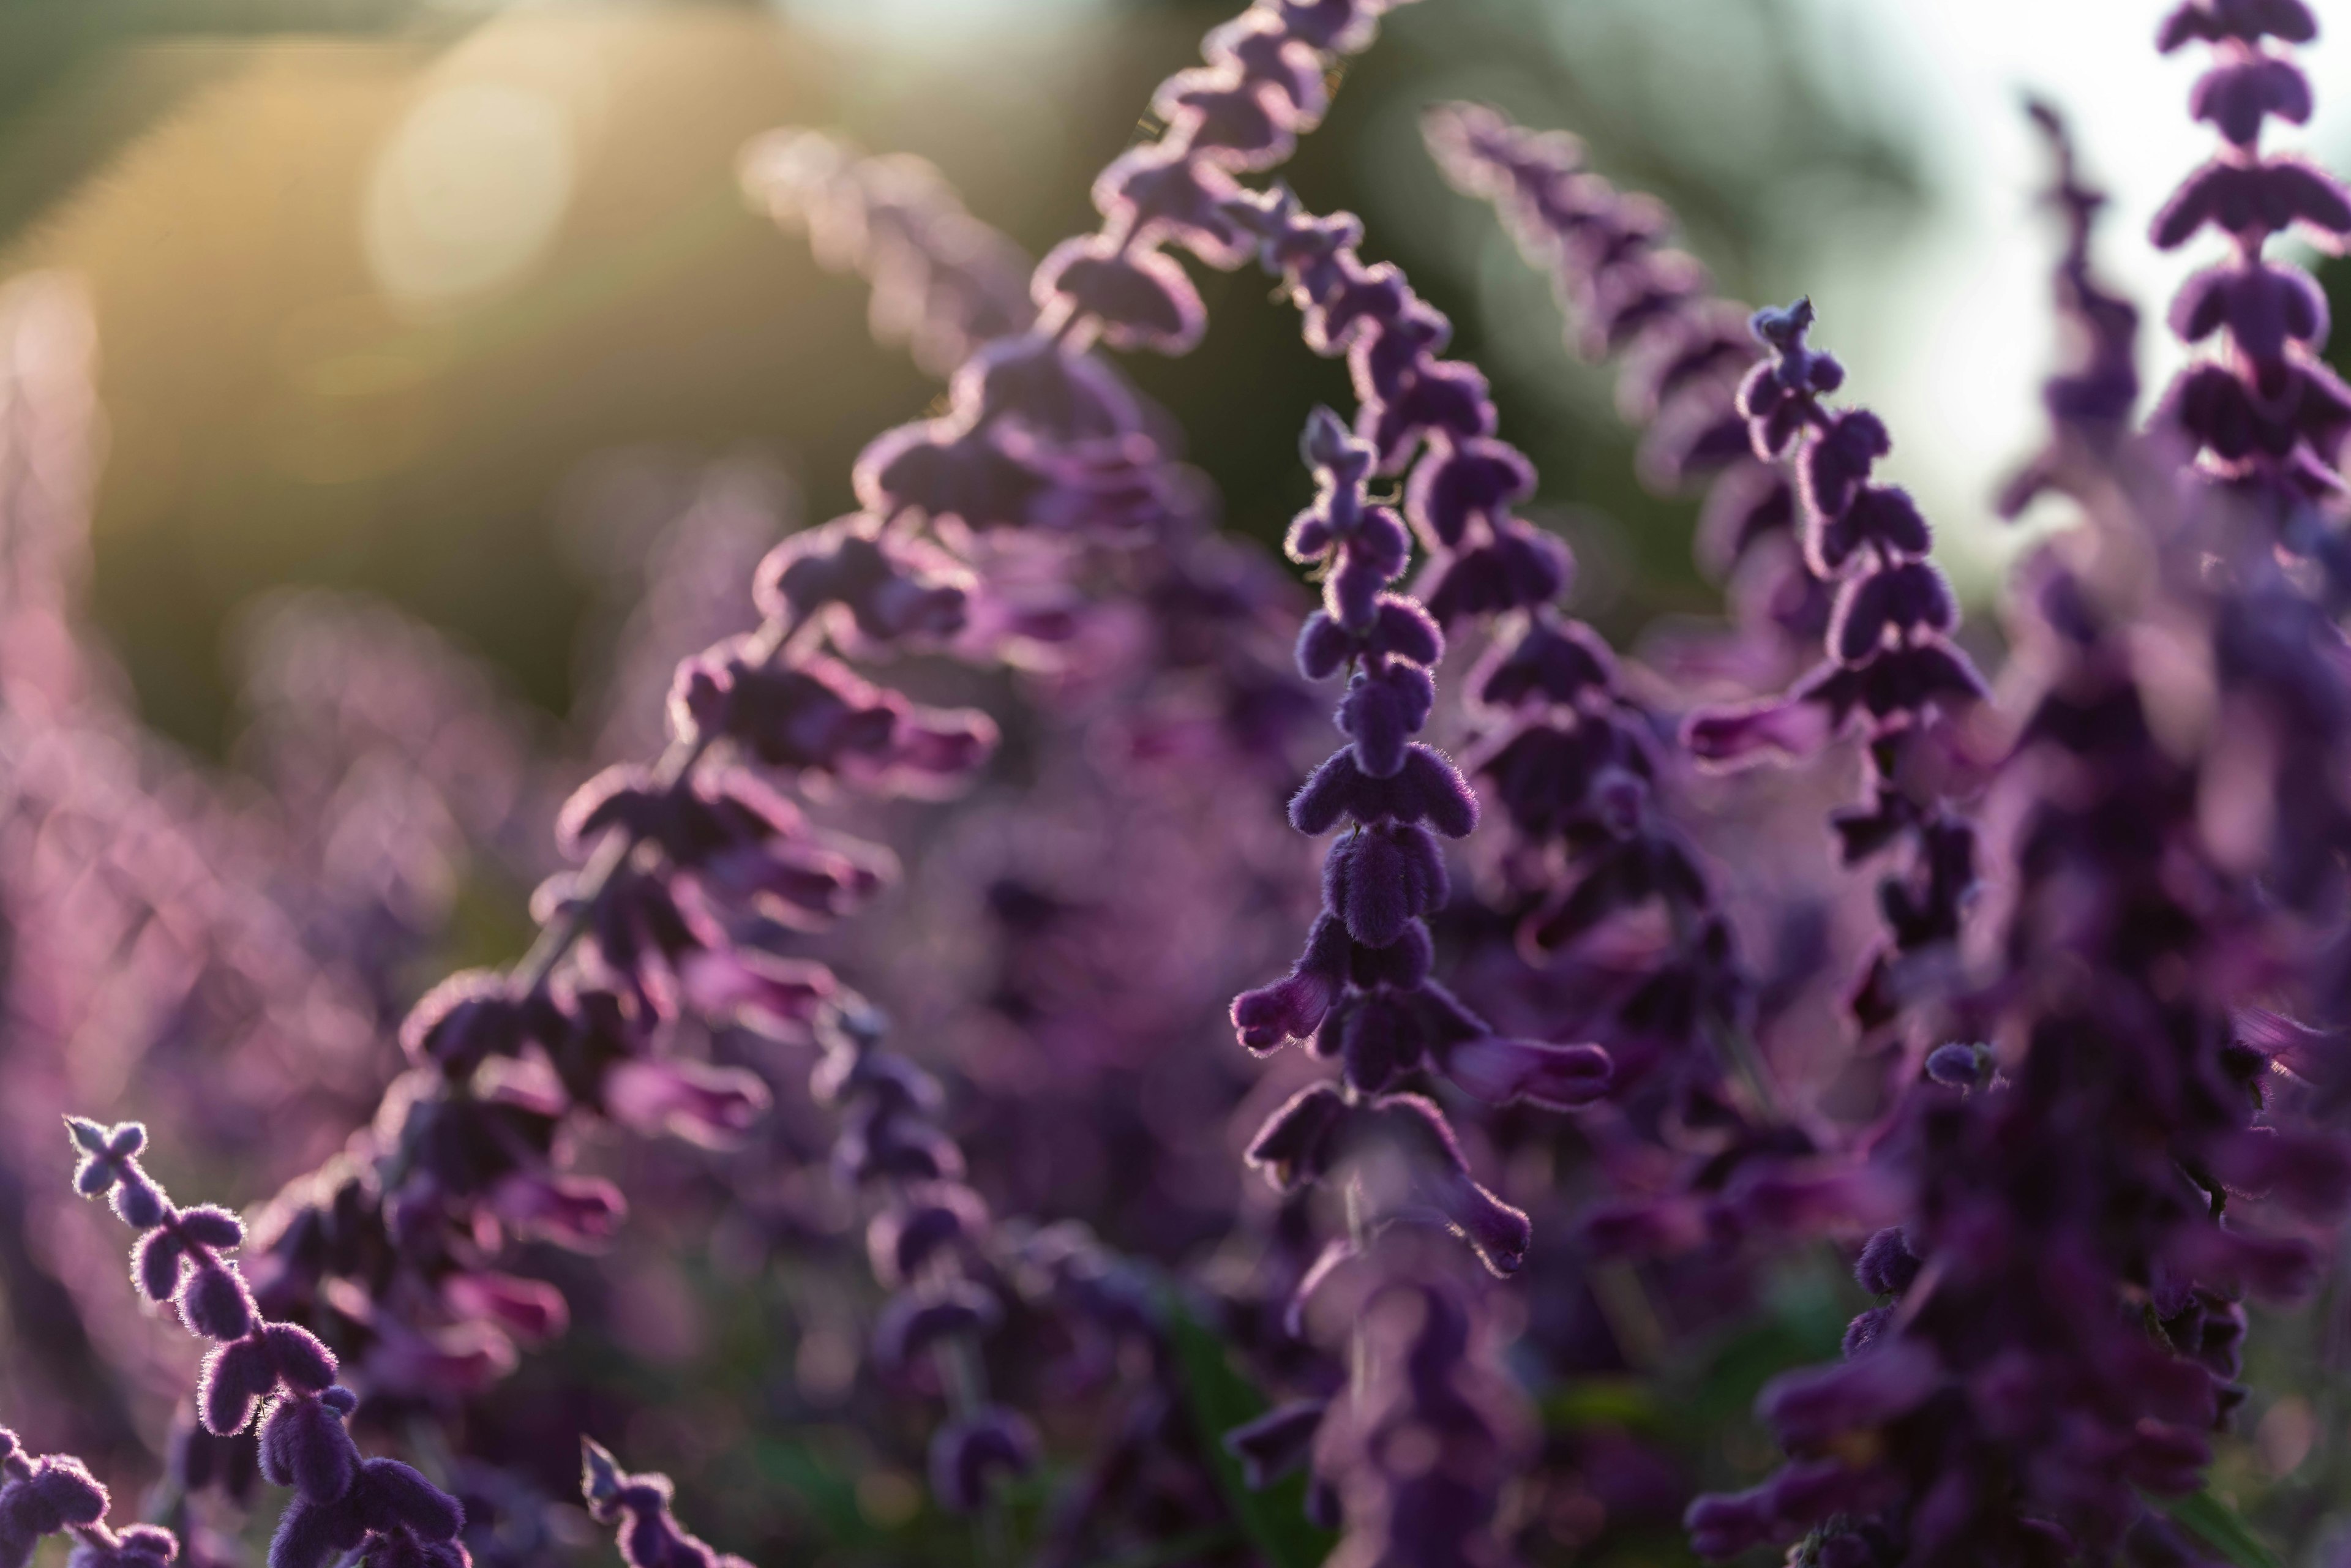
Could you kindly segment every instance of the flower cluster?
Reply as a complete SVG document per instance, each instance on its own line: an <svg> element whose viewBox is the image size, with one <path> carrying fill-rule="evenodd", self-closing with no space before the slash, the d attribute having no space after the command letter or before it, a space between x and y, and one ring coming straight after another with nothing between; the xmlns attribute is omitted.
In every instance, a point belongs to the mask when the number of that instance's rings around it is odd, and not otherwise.
<svg viewBox="0 0 2351 1568"><path fill-rule="evenodd" d="M234 1437L256 1422L261 1474L294 1492L270 1543L269 1568L319 1568L351 1552L371 1568L467 1568L470 1560L457 1538L465 1519L461 1506L410 1466L390 1458L362 1458L345 1427L358 1396L337 1382L338 1360L319 1339L298 1325L265 1317L239 1269L225 1256L245 1244L245 1226L233 1213L213 1206L178 1208L139 1164L147 1131L136 1122L107 1126L68 1118L68 1130L79 1157L73 1186L86 1197L107 1197L118 1216L141 1234L132 1254L132 1279L149 1301L173 1302L188 1332L214 1343L204 1362L196 1396L205 1431L217 1437ZM28 1526L47 1516L92 1526L104 1510L104 1494L93 1489L68 1499L54 1478L40 1496L57 1511L50 1516L27 1511ZM154 1555L155 1531L111 1550Z"/></svg>
<svg viewBox="0 0 2351 1568"><path fill-rule="evenodd" d="M74 1568L163 1568L177 1557L179 1542L170 1531L144 1523L116 1530L105 1523L110 1498L78 1458L59 1453L36 1458L24 1449L16 1433L0 1427L0 1566L26 1568L44 1536L69 1531L78 1542L68 1559Z"/></svg>
<svg viewBox="0 0 2351 1568"><path fill-rule="evenodd" d="M2218 343L2135 428L2137 310L2092 274L2093 191L2050 108L2066 359L2043 391L2053 432L1999 504L2062 500L2085 518L2025 558L1996 687L1977 674L1920 510L1879 472L1892 438L1813 339L1811 303L1749 313L1671 242L1666 209L1601 179L1573 139L1449 103L1421 120L1429 152L1552 278L1580 356L1611 361L1652 488L1707 491L1700 550L1730 577L1735 635L1624 660L1567 610L1573 559L1528 513L1538 479L1448 321L1344 214L1270 183L1396 0L1251 0L1171 79L1092 190L1100 224L1030 264L925 165L792 130L757 141L738 171L756 205L873 287L872 327L946 382L940 403L864 449L849 516L792 528L776 491L712 469L624 588L645 594L585 729L567 742L523 717L465 657L388 612L287 600L257 624L239 781L151 742L76 620L93 419L86 323L47 287L0 295L0 1281L13 1333L0 1379L78 1459L0 1441L0 1568L67 1534L75 1568L229 1568L233 1515L284 1486L270 1568L528 1568L577 1545L568 1470L631 1568L744 1568L675 1517L770 1557L1158 1562L1469 1565L1652 1553L1677 1514L1701 1556L1785 1548L1797 1568L2199 1561L2236 1528L2209 1480L2241 1408L2273 1473L2336 1465L2327 1389L2265 1401L2246 1386L2249 1302L2305 1293L2351 1204L2351 649L2341 459L2351 395L2323 364L2324 297L2267 246L2287 230L2351 236L2351 197L2314 165L2262 150L2268 121L2308 120L2305 0L2183 0L2158 41L2214 49L2190 105L2226 143L2156 221L2164 247L2218 228L2233 251L2182 290L2174 327ZM1263 270L1354 401L1306 417L1288 562L1219 533L1207 482L1113 350L1190 351L1207 319L1190 262ZM150 1139L206 1157L269 1115L267 1184L319 1158L376 1093L368 1050L396 1018L400 1065L364 1126L251 1216L172 1203L145 1166ZM78 1190L136 1229L129 1297L56 1176L16 1163L54 1107L123 1092L115 1125L68 1117ZM460 922L477 878L538 888L526 951L412 996L422 955L486 948ZM110 1524L100 1484L133 1469L167 1393L179 1407L146 1523ZM207 1349L193 1399L130 1316L168 1305ZM1721 1426L1756 1385L1786 1461L1761 1479ZM583 1428L666 1450L663 1474L629 1474ZM1861 769L1745 770L1847 743ZM657 1404L611 1350L674 1357ZM610 710L662 687L662 735ZM1221 1009L1245 1051L1192 1050ZM1843 1248L1866 1308L1825 1281Z"/></svg>
<svg viewBox="0 0 2351 1568"><path fill-rule="evenodd" d="M1759 1489L1692 1506L1694 1544L1710 1556L1801 1539L1804 1561L1862 1565L1917 1562L2055 1563L2105 1556L2130 1539L2159 1555L2189 1552L2146 1500L2196 1491L2212 1458L2209 1437L2241 1402L2246 1296L2293 1297L2311 1285L2316 1257L2297 1229L2334 1226L2351 1203L2351 1155L2307 1086L2336 1078L2331 1040L2241 1009L2247 996L2297 984L2294 920L2326 877L2308 867L2309 843L2338 841L2344 803L2294 742L2263 740L2290 727L2322 750L2343 732L2346 665L2343 633L2280 573L2268 530L2252 531L2221 490L2177 484L2161 446L2117 432L2136 314L2088 278L2085 231L2096 205L2061 141L2057 203L2070 222L2057 298L2082 340L2081 359L2048 389L2059 434L2027 481L2061 486L2083 504L2092 526L2034 559L2021 595L2018 680L2031 694L2016 747L2001 764L1991 798L2017 825L2001 858L2013 882L1995 967L1948 1015L1975 1042L1942 1044L1869 1161L1905 1218L1862 1247L1855 1277L1882 1301L1852 1322L1844 1364L1781 1378L1760 1406L1794 1460ZM2310 20L2293 5L2179 8L2161 37L2242 36ZM2296 850L2235 824L2262 799L2297 801ZM2184 723L2171 671L2210 670L2214 705Z"/></svg>

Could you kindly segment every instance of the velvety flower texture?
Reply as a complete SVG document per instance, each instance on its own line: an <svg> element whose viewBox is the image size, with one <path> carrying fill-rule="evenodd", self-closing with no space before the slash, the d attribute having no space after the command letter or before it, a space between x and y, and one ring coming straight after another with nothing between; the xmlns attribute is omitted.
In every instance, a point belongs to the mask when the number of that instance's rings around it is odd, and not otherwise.
<svg viewBox="0 0 2351 1568"><path fill-rule="evenodd" d="M204 1364L196 1398L205 1429L216 1437L235 1437L258 1418L259 1469L269 1481L295 1490L270 1543L269 1568L319 1568L352 1552L370 1568L467 1568L470 1559L457 1538L465 1519L460 1505L409 1466L390 1458L362 1458L344 1426L358 1396L336 1382L337 1359L316 1337L296 1324L265 1318L236 1264L225 1256L244 1245L246 1229L235 1214L211 1206L180 1209L139 1165L147 1132L134 1122L110 1127L68 1118L68 1127L79 1159L73 1186L85 1197L107 1197L118 1216L141 1233L132 1254L132 1281L151 1301L172 1301L189 1332L214 1343ZM94 1524L104 1510L104 1495L93 1487L57 1505L57 1516L75 1524ZM35 1477L26 1485L55 1488L64 1483Z"/></svg>
<svg viewBox="0 0 2351 1568"><path fill-rule="evenodd" d="M1806 566L1836 591L1825 636L1828 657L1779 698L1733 712L1696 716L1687 727L1687 743L1699 758L1720 766L1740 763L1772 752L1802 757L1849 732L1866 741L1869 800L1831 818L1844 862L1857 865L1898 848L1906 863L1878 884L1887 937L1852 994L1852 1009L1865 1030L1896 1020L1929 966L1946 965L1976 881L1976 831L1944 792L1954 767L1937 734L1938 720L1975 704L1985 689L1970 659L1949 640L1959 616L1949 585L1928 559L1932 532L1906 491L1870 480L1873 465L1892 449L1885 424L1865 408L1831 409L1821 400L1844 383L1843 366L1806 341L1814 316L1808 299L1784 309L1758 311L1751 328L1771 356L1750 371L1738 394L1755 454L1793 468Z"/></svg>
<svg viewBox="0 0 2351 1568"><path fill-rule="evenodd" d="M1507 815L1508 916L1526 961L1541 965L1598 937L1614 921L1661 907L1672 936L1605 1018L1588 1025L1614 1058L1612 1093L1648 1084L1667 1100L1703 1102L1717 1115L1732 1067L1718 1052L1721 1024L1740 1015L1742 977L1708 879L1661 798L1665 773L1656 720L1625 695L1606 643L1557 609L1572 562L1563 545L1514 514L1536 485L1531 464L1495 434L1498 415L1477 368L1441 357L1451 323L1416 294L1393 263L1367 264L1356 251L1362 225L1349 214L1319 218L1279 188L1236 208L1263 235L1261 265L1282 278L1315 351L1347 358L1360 400L1355 434L1373 448L1374 473L1408 469L1403 517L1431 558L1414 586L1439 629L1468 622L1494 634L1469 682L1470 707L1480 731L1465 761ZM1453 1052L1445 1070L1471 1094L1497 1103L1518 1098L1568 1104L1541 1077L1574 1060L1534 1043ZM1332 672L1350 649L1344 594L1367 580L1353 554L1343 579L1334 566L1326 580L1326 608L1301 635L1300 668L1311 676ZM1251 1009L1311 981L1318 949L1311 947L1291 984L1243 998ZM1341 727L1353 736L1384 710L1363 711L1353 676ZM1322 536L1302 517L1292 545L1322 549ZM1311 783L1292 811L1313 806ZM1445 1051L1430 1030L1428 1052Z"/></svg>
<svg viewBox="0 0 2351 1568"><path fill-rule="evenodd" d="M1289 977L1236 998L1231 1013L1241 1044L1262 1052L1298 1040L1341 1063L1340 1080L1303 1089L1261 1127L1247 1155L1286 1194L1325 1183L1346 1189L1350 1225L1300 1280L1290 1316L1342 1269L1402 1285L1396 1245L1378 1246L1380 1232L1396 1220L1433 1218L1464 1238L1493 1273L1515 1272L1531 1240L1527 1218L1475 1181L1441 1106L1399 1086L1433 1071L1481 1101L1567 1107L1594 1099L1608 1086L1609 1058L1596 1046L1503 1038L1429 976L1433 947L1426 919L1448 893L1438 833L1459 839L1477 826L1477 798L1447 756L1413 739L1429 719L1446 622L1532 612L1498 662L1521 665L1488 682L1549 696L1545 677L1606 675L1550 621L1545 607L1566 583L1566 551L1511 513L1534 485L1531 465L1494 434L1499 420L1479 371L1439 356L1451 328L1392 265L1367 266L1354 251L1362 225L1350 215L1317 218L1280 187L1228 204L1301 313L1309 347L1348 359L1360 403L1352 431L1326 409L1310 417L1301 455L1316 477L1316 500L1292 522L1285 549L1321 577L1324 601L1301 629L1298 666L1309 679L1348 678L1335 720L1347 743L1311 775L1290 803L1291 825L1311 835L1345 825L1325 857L1322 912ZM1426 1332L1352 1334L1351 1359L1389 1364L1322 1408L1316 1436L1315 1506L1346 1529L1338 1560L1367 1563L1493 1562L1503 1554L1493 1534L1507 1421L1464 1390L1488 1386L1468 1352L1479 1305L1459 1282L1442 1276L1417 1287ZM1296 1406L1228 1439L1261 1477L1301 1451L1310 1406ZM1368 497L1370 477L1409 468L1405 517ZM1431 554L1411 597L1391 590L1407 570L1416 535ZM1639 780L1625 775L1616 812L1639 814ZM1446 1446L1463 1461L1433 1474L1426 1448ZM1562 793L1608 788L1589 778L1552 781ZM1545 637L1567 649L1546 658Z"/></svg>
<svg viewBox="0 0 2351 1568"><path fill-rule="evenodd" d="M2017 654L2028 714L1992 797L2018 802L2006 853L2009 905L1991 972L1945 1016L1980 1043L1942 1044L1869 1161L1906 1218L1863 1246L1855 1277L1883 1301L1852 1322L1842 1365L1791 1375L1767 1386L1759 1408L1793 1459L1761 1488L1691 1507L1693 1542L1708 1556L1798 1541L1803 1561L1835 1564L2048 1563L2106 1560L2128 1537L2163 1534L2146 1500L2195 1491L2211 1456L2207 1435L2240 1403L2246 1296L2292 1297L2312 1283L2316 1255L2299 1231L2335 1225L2351 1201L2351 1146L2310 1115L2333 1113L2311 1085L2339 1079L2339 1043L2241 1010L2248 996L2294 989L2309 841L2337 841L2344 807L2292 747L2260 744L2272 725L2339 737L2351 690L2344 636L2281 571L2268 536L2208 486L2176 484L2161 446L2116 431L2135 316L2086 278L2085 239L2095 201L2063 157L2058 198L2072 231L2057 291L2083 348L2048 397L2062 429L2037 474L2081 501L2091 526L2045 549L2023 575ZM2283 5L2181 6L2164 38L2290 27L2306 13ZM2236 826L2245 801L2299 798L2297 849ZM2199 665L2213 672L2213 709L2183 726L2176 672Z"/></svg>
<svg viewBox="0 0 2351 1568"><path fill-rule="evenodd" d="M2301 0L2200 0L2178 6L2165 20L2158 44L2167 53L2194 40L2210 45L2214 61L2195 83L2189 110L2222 138L2217 157L2188 175L2153 221L2151 239L2161 249L2179 248L2210 227L2228 238L2231 256L2191 277L2172 303L2171 326L2190 343L2218 336L2226 352L2192 363L2167 389L2156 419L2188 443L2209 481L2272 522L2281 545L2323 562L2343 594L2347 565L2339 528L2324 515L2345 493L2336 461L2351 424L2351 391L2318 357L2330 326L2325 296L2303 269L2264 257L2269 240L2293 230L2331 247L2351 235L2351 195L2335 177L2301 158L2262 151L2261 137L2271 120L2304 124L2312 110L2311 89L2291 50L2316 36L2315 17Z"/></svg>
<svg viewBox="0 0 2351 1568"><path fill-rule="evenodd" d="M26 1568L44 1536L69 1532L77 1542L68 1560L73 1568L163 1568L178 1555L179 1542L170 1531L144 1523L116 1530L105 1523L110 1499L78 1458L67 1455L31 1456L14 1432L0 1427L0 1568Z"/></svg>

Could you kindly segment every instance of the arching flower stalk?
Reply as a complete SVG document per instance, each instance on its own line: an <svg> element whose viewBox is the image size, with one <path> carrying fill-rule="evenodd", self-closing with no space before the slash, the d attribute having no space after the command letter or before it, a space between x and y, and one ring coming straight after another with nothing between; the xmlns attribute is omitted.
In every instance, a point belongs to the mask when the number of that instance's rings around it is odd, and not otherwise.
<svg viewBox="0 0 2351 1568"><path fill-rule="evenodd" d="M295 1490L272 1539L268 1568L319 1568L351 1552L369 1568L465 1568L470 1560L457 1538L465 1519L458 1502L396 1458L362 1458L345 1427L358 1396L337 1382L338 1360L319 1340L298 1324L266 1318L230 1253L244 1246L246 1228L235 1214L212 1206L180 1209L139 1165L147 1130L136 1122L109 1127L70 1117L67 1125L79 1160L73 1185L86 1197L108 1197L118 1216L141 1234L132 1254L132 1281L150 1301L172 1301L190 1333L214 1343L201 1374L196 1399L205 1430L216 1437L235 1437L258 1418L259 1465L267 1480ZM105 1500L71 1488L74 1506L37 1491L68 1523L95 1525ZM167 1532L133 1532L147 1554L171 1555ZM30 1479L27 1486L63 1486L54 1479Z"/></svg>
<svg viewBox="0 0 2351 1568"><path fill-rule="evenodd" d="M1620 190L1587 166L1582 142L1564 131L1524 129L1487 105L1439 105L1423 118L1423 140L1454 187L1492 204L1524 257L1548 273L1567 319L1567 344L1580 358L1616 361L1618 410L1642 431L1639 470L1646 484L1663 494L1705 488L1698 546L1701 563L1726 577L1739 645L1713 650L1701 662L1740 680L1772 677L1808 655L1827 626L1833 594L1803 566L1793 488L1782 466L1755 455L1737 401L1738 386L1761 354L1748 327L1750 308L1713 294L1708 271L1691 255L1667 246L1672 214L1660 202Z"/></svg>
<svg viewBox="0 0 2351 1568"><path fill-rule="evenodd" d="M1041 333L997 344L957 374L948 416L882 436L859 464L858 489L869 510L789 539L763 563L758 596L765 624L687 663L676 683L670 749L652 768L609 769L565 810L565 844L581 866L541 890L539 939L511 972L459 976L424 999L402 1032L413 1065L353 1159L288 1192L264 1219L256 1285L270 1310L310 1316L331 1336L365 1349L379 1378L441 1393L494 1377L511 1361L510 1333L545 1333L562 1321L549 1291L487 1271L476 1239L503 1226L585 1244L611 1231L621 1213L618 1192L562 1170L569 1119L577 1109L719 1140L756 1113L762 1091L748 1076L666 1056L666 1026L686 1008L798 1037L832 992L828 971L770 955L774 935L828 925L872 893L885 868L875 852L819 832L767 779L819 779L883 793L950 790L987 754L994 730L982 715L926 711L853 674L838 654L953 640L970 620L971 582L953 547L978 528L1005 524L1115 533L1163 514L1160 467L1132 399L1081 351L1092 339L1178 346L1197 325L1188 284L1176 304L1184 330L1159 334L1147 326L1172 296L1133 291L1175 268L1158 246L1179 242L1217 256L1226 223L1184 193L1222 190L1231 169L1277 158L1322 110L1321 50L1361 47L1378 5L1262 4L1209 38L1210 69L1176 78L1163 141L1120 160L1096 193L1110 215L1105 234L1048 259L1037 285L1051 320ZM437 1321L402 1322L390 1302L437 1301ZM363 1296L329 1282L366 1280Z"/></svg>
<svg viewBox="0 0 2351 1568"><path fill-rule="evenodd" d="M1844 860L1850 866L1897 850L1906 862L1878 883L1887 936L1850 997L1855 1018L1867 1030L1886 1027L1951 959L1966 905L1976 886L1976 832L1948 796L1958 768L1943 720L1978 702L1985 688L1969 658L1949 640L1959 615L1949 585L1928 559L1932 532L1905 490L1871 480L1872 466L1892 448L1885 423L1865 408L1832 409L1822 400L1844 383L1843 366L1807 342L1814 312L1803 298L1785 310L1758 311L1752 329L1771 357L1750 370L1739 396L1757 455L1788 462L1795 473L1805 561L1816 577L1836 586L1823 661L1778 698L1742 710L1695 716L1686 731L1693 752L1714 765L1735 765L1769 754L1805 757L1848 733L1865 740L1868 800L1831 818Z"/></svg>

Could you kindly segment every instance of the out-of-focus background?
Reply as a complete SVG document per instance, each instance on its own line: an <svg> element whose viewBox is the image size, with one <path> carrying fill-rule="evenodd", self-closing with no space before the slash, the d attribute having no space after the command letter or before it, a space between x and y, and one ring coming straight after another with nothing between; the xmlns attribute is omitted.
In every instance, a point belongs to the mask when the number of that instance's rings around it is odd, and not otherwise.
<svg viewBox="0 0 2351 1568"><path fill-rule="evenodd" d="M851 462L867 438L932 406L939 387L869 333L865 285L828 272L743 198L736 160L751 136L795 123L933 160L976 213L1036 252L1085 225L1091 175L1133 140L1148 94L1240 0L0 0L0 277L45 269L78 276L94 314L106 455L95 496L91 612L150 726L277 791L286 819L367 825L260 862L256 883L302 883L279 944L364 954L327 1030L324 1001L236 1059L321 1103L228 1197L246 1202L330 1151L381 1087L389 1023L452 964L511 957L572 763L651 745L660 693L611 687L616 664L667 668L664 629L743 612L741 582L779 524L845 509ZM2171 287L2204 254L2156 257L2139 237L2166 191L2212 143L2184 114L2193 64L2155 57L2148 0L1427 0L1394 14L1286 174L1313 207L1361 212L1370 255L1399 259L1494 379L1507 434L1541 465L1541 516L1570 536L1582 564L1577 607L1626 646L1659 617L1719 606L1690 561L1693 507L1643 493L1605 372L1569 358L1547 284L1423 153L1416 115L1429 101L1473 97L1586 138L1595 169L1670 202L1726 292L1761 303L1810 292L1857 395L1886 413L1898 444L1888 469L1928 503L1950 569L1980 601L2019 534L1991 520L1989 497L2041 428L2036 386L2054 351L2045 296L2053 236L2033 201L2045 172L2019 106L2030 89L2070 112L2090 171L2116 195L2101 263L2147 307L2150 388L2179 358L2159 329ZM922 1511L919 1412L878 1437L844 1417L869 1305L820 1270L760 1272L762 1238L741 1217L717 1241L649 1217L601 1269L539 1259L581 1305L570 1363L530 1358L475 1420L611 1431L678 1474L702 1529L768 1562L963 1562L965 1534ZM1294 445L1308 407L1342 388L1252 272L1202 277L1212 325L1196 355L1130 367L1177 419L1236 530L1270 540L1307 496ZM1844 1320L1836 1270L1807 1266L1774 1294L1766 1322L1692 1364L1694 1396L1634 1413L1726 1451L1751 1479L1771 1453L1738 1416L1765 1374L1832 1354ZM2253 1410L2218 1474L2281 1539L2307 1540L2335 1508L2344 1446L2291 1390ZM1017 956L1026 905L991 881L1003 791L976 829L926 840L893 934L964 919L933 886L986 883ZM2338 168L2351 159L2351 43L2331 34L2305 56L2323 109L2301 141ZM102 1218L34 1238L57 1272L120 1298L120 1255ZM216 1166L254 1138L243 1078L192 1103ZM2351 1320L2336 1309L2257 1333L2257 1353L2294 1367ZM680 513L703 574L628 614ZM378 595L488 663L488 678L395 616L287 594L303 585ZM697 1196L720 1209L707 1168L656 1151L630 1190ZM101 1009L69 1049L80 1103L127 1092L86 1047L119 1022ZM1160 1082L1203 1076L1146 1045L1134 1101L1192 1111ZM155 1336L122 1309L92 1331L113 1361L138 1364ZM1193 1207L1228 1209L1234 1161L1208 1139ZM1677 1562L1670 1496L1651 1536L1613 1535L1627 1562ZM385 761L419 713L443 727L445 747ZM1034 1188L1090 1189L1095 1172L1035 1162ZM0 1270L16 1258L7 1215L42 1206L0 1189ZM1 1324L37 1360L51 1354L31 1315ZM808 1207L795 1190L749 1205L759 1223ZM1286 943L1301 912L1251 908ZM162 1100L180 1080L141 1064L141 1090ZM1179 1229L1151 1243L1171 1260L1196 1239ZM321 908L358 928L319 936ZM2340 301L2351 267L2321 271Z"/></svg>
<svg viewBox="0 0 2351 1568"><path fill-rule="evenodd" d="M824 274L739 198L733 162L746 137L779 122L819 124L936 161L978 213L1039 250L1081 222L1088 175L1128 141L1151 83L1187 57L1225 0L557 0L501 5L414 0L18 0L0 10L0 272L61 266L87 278L98 312L111 447L98 501L96 606L155 723L203 748L228 724L224 627L256 591L290 580L375 590L473 643L550 708L568 706L577 625L594 588L574 537L595 496L648 465L747 455L789 477L816 517L845 506L848 463L866 435L921 411L934 389L867 338L860 285ZM1315 204L1362 211L1375 251L1403 260L1498 380L1509 434L1533 452L1584 559L1586 608L1619 632L1661 608L1708 601L1687 568L1687 514L1639 495L1602 378L1561 353L1554 307L1479 207L1447 191L1418 148L1413 116L1429 99L1473 95L1586 136L1601 170L1670 199L1729 291L1755 300L1813 292L1832 342L1898 434L1894 471L1931 500L1955 570L1980 588L2003 546L1984 498L2039 418L2031 387L2051 348L2041 298L2049 235L2031 207L2039 162L2015 103L2031 87L2074 110L2091 165L2119 194L2106 258L2154 304L2189 261L2152 259L2136 239L2167 183L2208 145L2183 113L2190 67L2151 53L2152 4L1912 0L1436 0L1398 12L1289 174ZM1303 410L1338 374L1303 351L1254 274L1209 280L1214 326L1205 352L1138 372L1182 419L1239 528L1270 535L1303 490L1290 454ZM2326 112L2307 138L2323 153L2345 142L2348 46L2330 37L2309 56Z"/></svg>

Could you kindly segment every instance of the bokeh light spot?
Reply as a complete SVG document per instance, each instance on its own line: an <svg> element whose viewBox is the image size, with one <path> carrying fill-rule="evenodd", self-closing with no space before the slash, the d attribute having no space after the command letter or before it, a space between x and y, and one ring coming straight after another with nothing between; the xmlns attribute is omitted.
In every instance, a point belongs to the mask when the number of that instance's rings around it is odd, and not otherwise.
<svg viewBox="0 0 2351 1568"><path fill-rule="evenodd" d="M518 280L541 258L560 225L573 192L576 163L572 129L563 106L538 90L497 83L468 82L440 87L419 100L398 125L377 161L365 199L363 234L370 271L397 306L423 312L468 300Z"/></svg>

